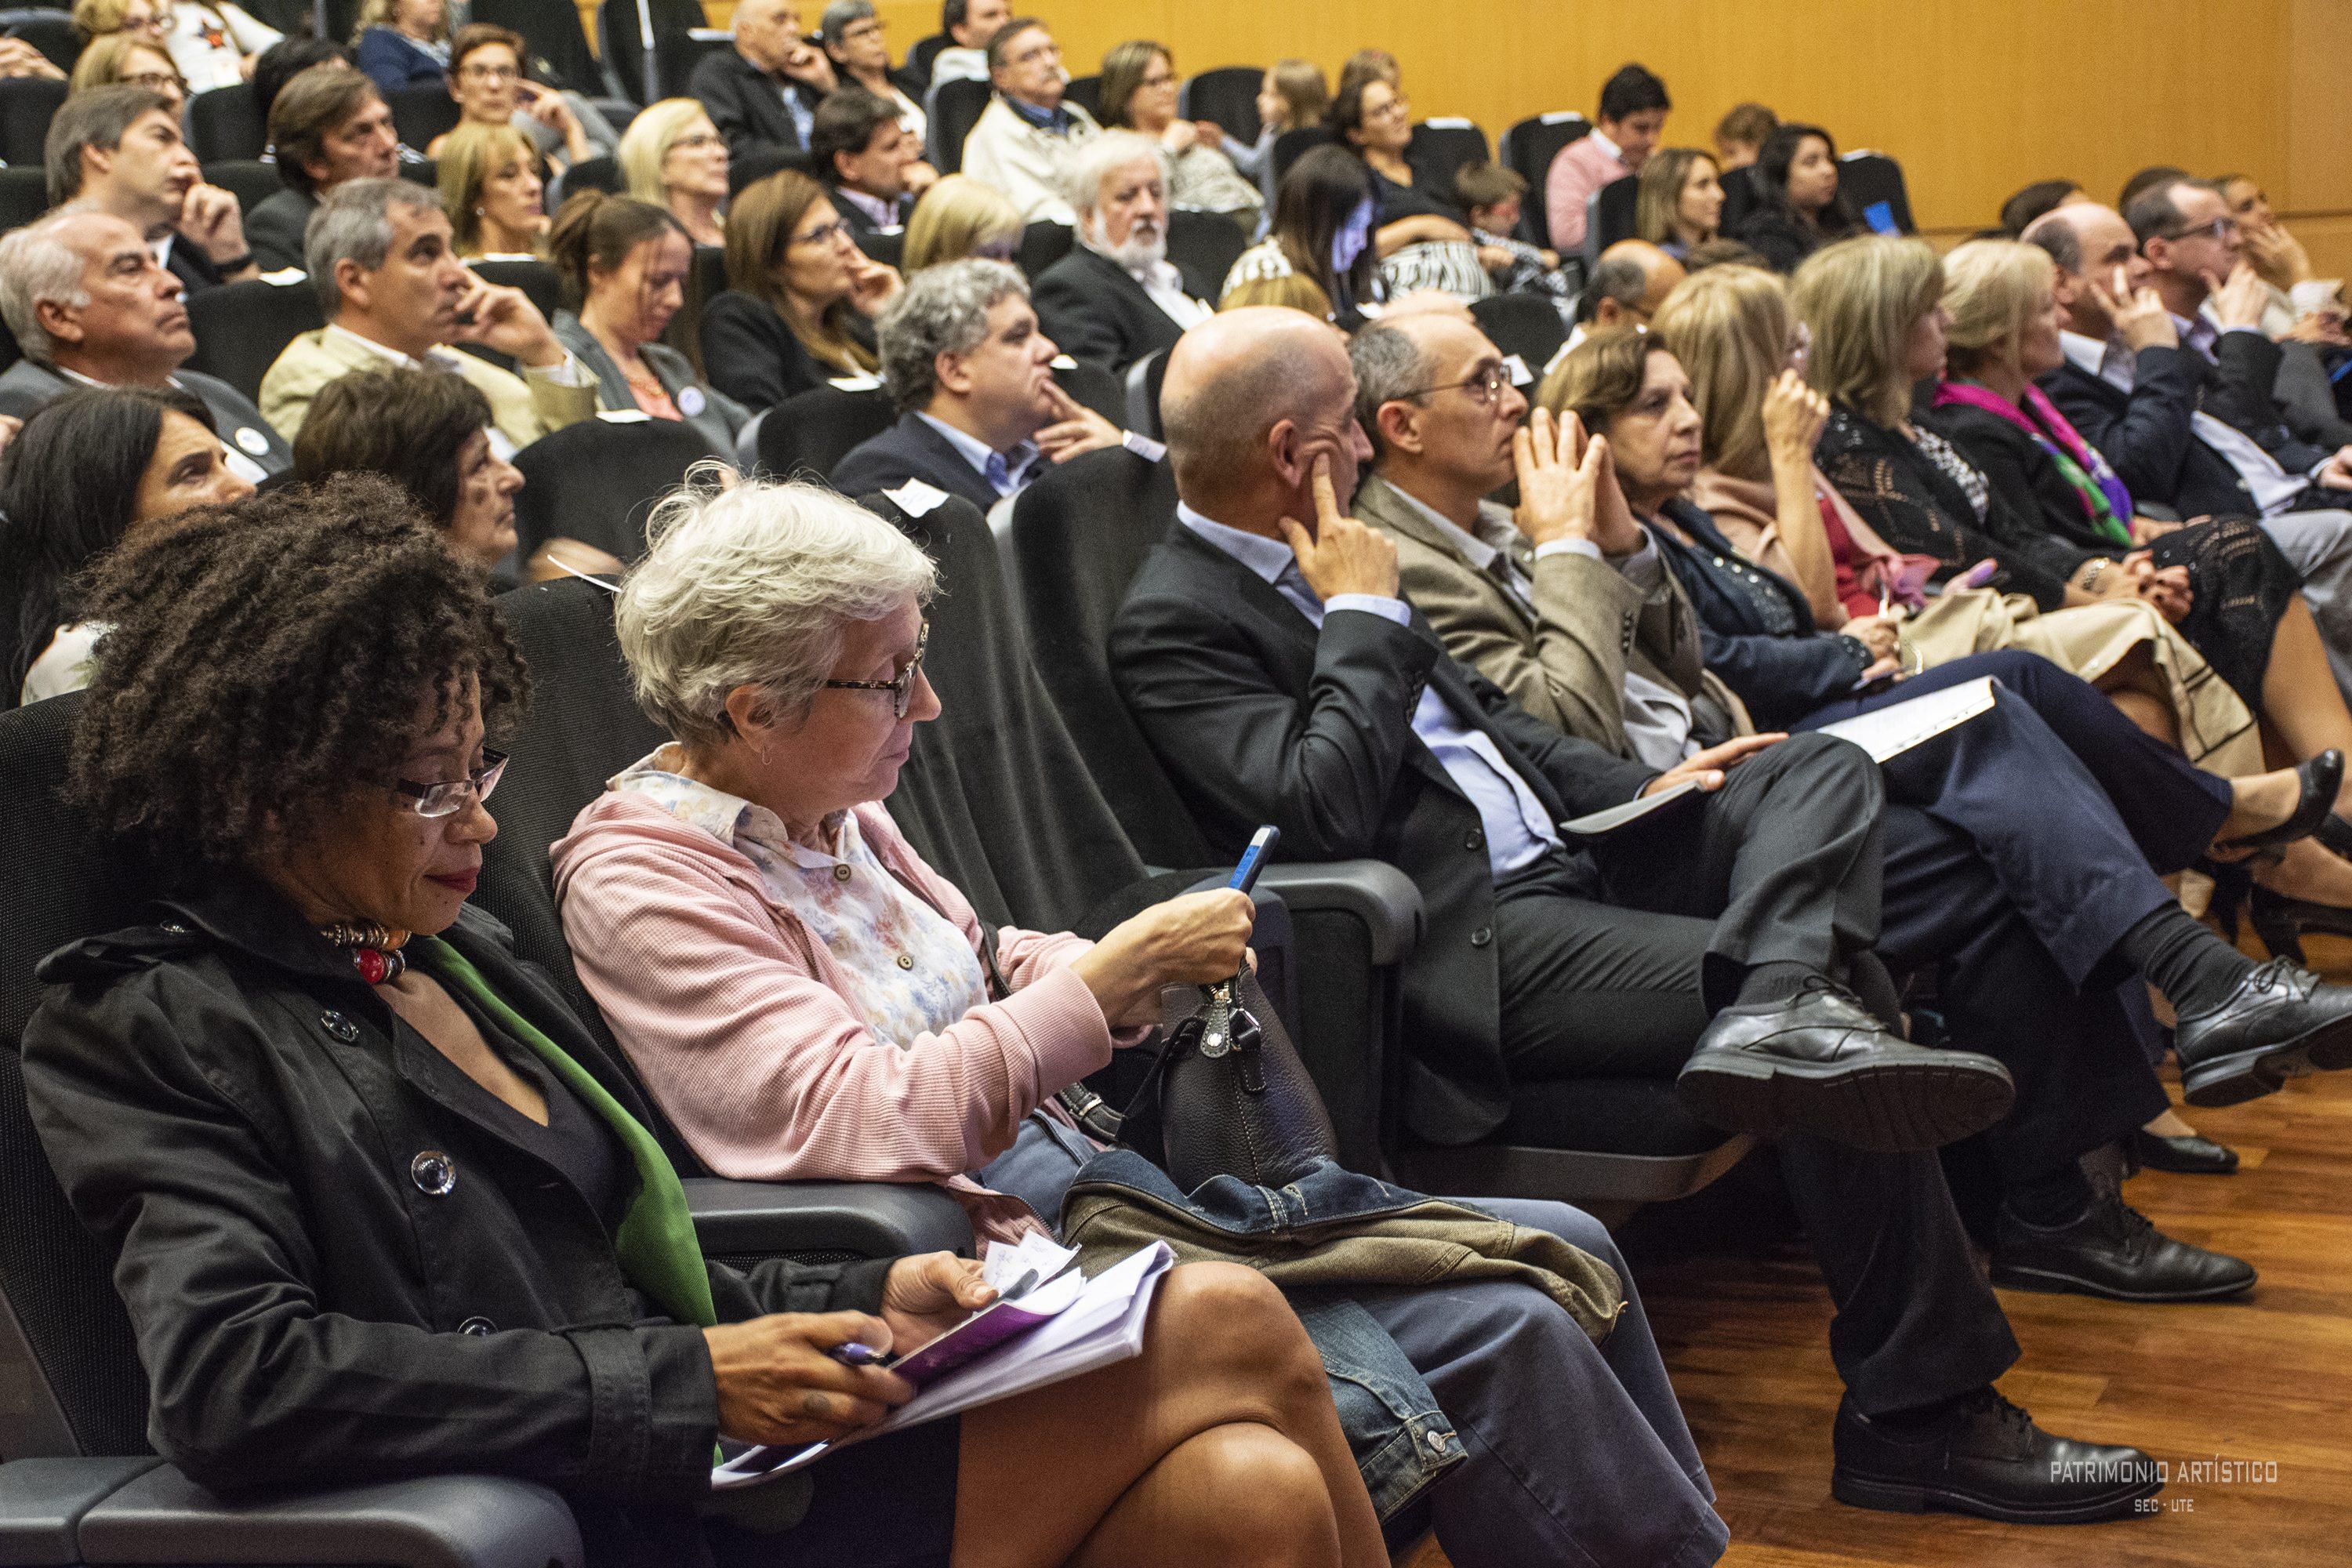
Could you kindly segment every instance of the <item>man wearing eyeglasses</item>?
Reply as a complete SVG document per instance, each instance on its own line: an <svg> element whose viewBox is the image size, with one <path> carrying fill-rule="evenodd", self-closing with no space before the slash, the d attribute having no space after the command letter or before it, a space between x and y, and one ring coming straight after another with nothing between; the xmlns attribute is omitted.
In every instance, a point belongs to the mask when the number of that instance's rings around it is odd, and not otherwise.
<svg viewBox="0 0 2352 1568"><path fill-rule="evenodd" d="M961 172L992 185L1010 200L1026 223L1044 221L1076 226L1076 212L1066 195L1065 184L1070 158L1079 145L1099 134L1100 128L1083 107L1064 101L1066 77L1057 44L1043 21L1034 17L1017 17L1006 22L987 43L987 59L994 95L965 141Z"/></svg>
<svg viewBox="0 0 2352 1568"><path fill-rule="evenodd" d="M711 53L698 63L689 79L688 93L701 101L736 157L756 149L797 151L806 146L817 104L837 85L833 65L823 50L804 38L796 0L742 0L733 14L734 48Z"/></svg>

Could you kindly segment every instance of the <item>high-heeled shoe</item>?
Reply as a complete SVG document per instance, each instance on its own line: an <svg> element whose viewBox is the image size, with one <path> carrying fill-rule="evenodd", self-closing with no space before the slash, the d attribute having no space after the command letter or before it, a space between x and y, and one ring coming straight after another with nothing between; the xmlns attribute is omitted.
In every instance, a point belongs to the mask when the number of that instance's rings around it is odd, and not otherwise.
<svg viewBox="0 0 2352 1568"><path fill-rule="evenodd" d="M2277 847L2317 834L2337 854L2352 859L2352 851L2329 843L2329 827L2337 826L2346 844L2352 847L2352 824L2334 816L2334 805L2343 782L2347 759L2341 750L2326 749L2296 768L2302 791L2295 808L2284 821L2271 828L2232 839L2218 841L2213 847L2245 852Z"/></svg>
<svg viewBox="0 0 2352 1568"><path fill-rule="evenodd" d="M2299 964L2305 962L2301 938L2305 931L2352 937L2352 908L2313 902L2255 885L2247 900L2248 920L2267 951L2276 957L2287 957Z"/></svg>

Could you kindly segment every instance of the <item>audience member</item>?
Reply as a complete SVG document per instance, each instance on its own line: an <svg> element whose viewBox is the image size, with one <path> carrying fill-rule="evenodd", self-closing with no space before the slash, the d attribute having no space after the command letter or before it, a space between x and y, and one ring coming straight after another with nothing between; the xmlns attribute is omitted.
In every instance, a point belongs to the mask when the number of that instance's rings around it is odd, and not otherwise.
<svg viewBox="0 0 2352 1568"><path fill-rule="evenodd" d="M307 34L296 33L264 50L256 59L253 74L248 84L257 116L266 128L278 92L295 76L315 65L325 63L352 64L347 47Z"/></svg>
<svg viewBox="0 0 2352 1568"><path fill-rule="evenodd" d="M1576 304L1576 322L1563 351L1573 350L1591 332L1620 328L1643 328L1687 275L1681 263L1663 248L1645 240L1631 239L1618 242L1602 252Z"/></svg>
<svg viewBox="0 0 2352 1568"><path fill-rule="evenodd" d="M1394 54L1384 48L1370 47L1357 49L1343 62L1335 94L1359 89L1367 81L1381 80L1394 88L1400 87L1402 79L1401 65Z"/></svg>
<svg viewBox="0 0 2352 1568"><path fill-rule="evenodd" d="M1638 178L1633 237L1654 243L1679 261L1696 247L1717 237L1725 203L1725 193L1714 157L1696 149L1671 148L1655 151L1644 163Z"/></svg>
<svg viewBox="0 0 2352 1568"><path fill-rule="evenodd" d="M931 268L913 279L880 319L878 335L883 377L899 417L894 426L847 453L832 473L834 487L853 498L896 488L911 478L971 500L985 513L1055 465L1087 451L1119 444L1122 433L1102 416L1074 402L1053 377L1057 344L1041 328L1022 276L1005 263L975 258Z"/></svg>
<svg viewBox="0 0 2352 1568"><path fill-rule="evenodd" d="M824 52L803 38L796 0L740 0L733 16L733 47L708 54L696 66L689 79L688 93L701 102L737 158L754 151L796 151L806 147L817 103L837 85L834 69Z"/></svg>
<svg viewBox="0 0 2352 1568"><path fill-rule="evenodd" d="M2170 165L2156 165L2144 168L2132 174L2122 186L2116 204L2117 212L2127 211L2134 200L2153 184L2191 177L2187 170Z"/></svg>
<svg viewBox="0 0 2352 1568"><path fill-rule="evenodd" d="M833 0L821 14L820 38L842 87L858 86L895 106L898 121L919 155L927 135L928 117L915 95L922 90L908 73L892 69L884 24L870 0Z"/></svg>
<svg viewBox="0 0 2352 1568"><path fill-rule="evenodd" d="M70 390L27 417L0 462L0 511L8 521L0 532L0 582L9 585L0 614L6 638L0 646L0 708L28 703L85 688L90 678L93 647L110 627L85 612L85 572L121 542L195 507L226 504L254 492L252 484L226 468L209 411L189 394L171 388L125 387Z"/></svg>
<svg viewBox="0 0 2352 1568"><path fill-rule="evenodd" d="M195 93L237 85L251 79L260 54L287 36L264 23L230 0L157 0L166 15L166 42L173 60Z"/></svg>
<svg viewBox="0 0 2352 1568"><path fill-rule="evenodd" d="M1225 889L1147 908L1097 942L1009 928L985 934L962 898L905 844L884 809L912 727L940 711L921 670L929 564L891 526L820 491L762 487L709 502L660 542L624 589L619 632L643 700L676 739L614 780L555 850L559 894L583 978L655 1091L704 1156L730 1173L940 1182L970 1210L981 1237L1009 1240L1054 1211L1074 1169L1069 1133L1030 1116L1057 1087L1107 1063L1156 1012L1160 987L1238 968L1252 917L1248 900ZM1725 1535L1631 1290L1603 1350L1592 1344L1590 1298L1558 1300L1516 1280L1423 1289L1331 1287L1354 1321L1319 1342L1341 1386L1391 1367L1435 1397L1343 1420L1384 1508L1415 1494L1454 1562L1542 1563L1583 1555L1633 1565L1709 1561ZM1583 1258L1556 1248L1545 1267L1578 1270L1603 1293L1622 1266L1597 1222L1560 1204L1487 1205L1512 1223L1591 1249ZM1478 1437L1440 1477L1428 1450L1454 1447L1448 1430L1425 1444L1398 1419L1402 1409L1433 1410L1439 1422ZM728 1025L690 1026L677 1000L718 985L745 1003ZM1538 1409L1485 1371L1496 1354L1562 1397ZM736 563L777 557L802 563L744 597ZM992 1001L981 968L991 933L1011 994ZM896 963L869 936L878 926L911 962ZM1525 1486L1529 1474L1563 1478L1557 1492ZM1307 1173L1300 1195L1325 1188L1325 1173ZM841 697L838 683L892 689Z"/></svg>
<svg viewBox="0 0 2352 1568"><path fill-rule="evenodd" d="M1284 176L1277 191L1268 235L1237 259L1221 288L1221 308L1243 289L1294 276L1311 281L1321 300L1310 312L1349 328L1363 319L1365 306L1376 306L1383 298L1372 238L1379 206L1370 171L1361 159L1344 149L1327 145L1309 149Z"/></svg>
<svg viewBox="0 0 2352 1568"><path fill-rule="evenodd" d="M1101 78L1102 122L1106 127L1129 129L1158 142L1169 167L1167 201L1171 206L1226 215L1254 236L1265 201L1261 190L1244 176L1227 153L1225 133L1213 120L1188 121L1178 118L1179 80L1169 48L1154 41L1131 41L1117 46L1103 58Z"/></svg>
<svg viewBox="0 0 2352 1568"><path fill-rule="evenodd" d="M50 203L109 214L128 222L158 248L163 266L191 292L257 274L234 194L206 183L167 99L139 87L112 85L69 97L50 121L43 150Z"/></svg>
<svg viewBox="0 0 2352 1568"><path fill-rule="evenodd" d="M1615 72L1602 86L1592 131L1569 143L1554 157L1546 178L1546 205L1551 247L1564 255L1584 248L1589 199L1603 185L1640 172L1660 141L1671 104L1664 81L1642 66L1629 63Z"/></svg>
<svg viewBox="0 0 2352 1568"><path fill-rule="evenodd" d="M1132 131L1111 131L1095 138L1076 152L1067 163L1069 200L1077 220L1076 242L1070 253L1040 274L1035 283L1035 308L1045 331L1069 353L1121 374L1137 360L1173 345L1182 331L1211 315L1213 307L1187 294L1184 278L1166 258L1168 229L1165 158L1159 143Z"/></svg>
<svg viewBox="0 0 2352 1568"><path fill-rule="evenodd" d="M566 94L528 80L527 47L521 35L501 26L474 22L460 29L451 41L447 81L449 93L461 108L458 130L436 136L425 151L438 159L453 135L467 128L514 129L530 136L539 153L559 174L570 164L609 150L614 139L595 137Z"/></svg>
<svg viewBox="0 0 2352 1568"><path fill-rule="evenodd" d="M195 349L178 280L156 264L152 247L131 225L102 212L62 211L0 237L0 310L23 355L0 376L0 414L22 417L79 385L173 390L200 399L225 443L224 465L250 483L283 470L290 460L288 449L249 399L225 382L181 368Z"/></svg>
<svg viewBox="0 0 2352 1568"><path fill-rule="evenodd" d="M1835 145L1828 132L1817 126L1783 122L1767 139L1754 169L1758 204L1739 223L1733 237L1762 254L1775 270L1789 274L1820 246L1856 231L1857 223L1840 192Z"/></svg>
<svg viewBox="0 0 2352 1568"><path fill-rule="evenodd" d="M1755 164L1764 142L1780 123L1777 114L1768 106L1747 100L1735 106L1719 120L1713 134L1719 170L1727 175Z"/></svg>
<svg viewBox="0 0 2352 1568"><path fill-rule="evenodd" d="M987 52L989 42L1013 16L1009 0L943 0L941 28L949 45L932 54L927 89L955 79L991 80L992 72Z"/></svg>
<svg viewBox="0 0 2352 1568"><path fill-rule="evenodd" d="M730 209L726 247L727 289L707 302L699 327L703 366L711 384L752 412L767 409L834 376L869 376L876 369L871 321L902 286L898 272L865 256L817 182L787 169L755 182L742 191Z"/></svg>
<svg viewBox="0 0 2352 1568"><path fill-rule="evenodd" d="M68 16L76 36L85 45L100 37L118 33L130 33L160 43L163 40L169 22L154 0L75 0Z"/></svg>
<svg viewBox="0 0 2352 1568"><path fill-rule="evenodd" d="M523 483L522 474L493 449L490 406L478 390L457 376L388 365L348 374L320 389L295 442L293 478L313 485L342 472L375 473L395 481L461 562L484 573L494 573L518 547L514 499Z"/></svg>
<svg viewBox="0 0 2352 1568"><path fill-rule="evenodd" d="M162 45L139 35L118 33L99 38L84 48L76 61L68 84L70 95L80 95L111 84L142 89L163 99L175 122L184 110L188 94L187 84Z"/></svg>
<svg viewBox="0 0 2352 1568"><path fill-rule="evenodd" d="M538 146L528 134L511 125L464 123L440 141L436 174L438 194L452 224L454 250L463 258L544 256L549 220L544 205L545 179Z"/></svg>
<svg viewBox="0 0 2352 1568"><path fill-rule="evenodd" d="M2167 1102L2113 988L2087 985L2092 974L2158 951L2152 931L2198 931L2149 867L2181 869L2226 828L2301 835L2302 775L2283 771L2233 790L2152 742L2082 682L2021 651L1966 658L1874 696L1853 696L1866 649L1786 614L1803 601L1794 584L1739 563L1686 489L1698 465L1680 440L1687 402L1650 414L1648 374L1672 389L1680 374L1656 334L1607 333L1572 353L1548 385L1556 397L1592 401L1601 453L1580 452L1582 408L1518 425L1526 407L1493 344L1474 328L1434 316L1368 327L1353 345L1359 410L1381 455L1354 510L1394 538L1406 595L1448 647L1540 721L1661 770L1765 724L1805 730L1986 676L2000 680L2012 701L1977 720L1966 748L1917 748L1883 763L1886 872L1876 950L1895 969L1938 973L1951 1042L2002 1060L2023 1089L2009 1123L1989 1142L2008 1217L1994 1252L1995 1279L2146 1299L2204 1300L2248 1289L2254 1272L2241 1261L2170 1241L2147 1248L2122 1244L2137 1228L2115 1194L2096 1192L2079 1164L2084 1153L2126 1139ZM1517 479L1517 517L1482 497Z"/></svg>
<svg viewBox="0 0 2352 1568"><path fill-rule="evenodd" d="M1066 82L1057 45L1042 19L1022 16L1007 22L987 41L987 59L992 97L963 143L961 172L995 187L1009 199L1025 222L1048 221L1075 225L1076 216L1066 197L1068 163L1078 147L1099 133L1099 126L1083 107L1063 100Z"/></svg>
<svg viewBox="0 0 2352 1568"><path fill-rule="evenodd" d="M856 235L901 231L919 193L910 188L909 174L921 162L921 143L905 129L894 104L859 87L846 87L829 95L819 106L812 126L809 151L817 179L827 187L836 211ZM866 0L842 0L845 3L865 4Z"/></svg>
<svg viewBox="0 0 2352 1568"><path fill-rule="evenodd" d="M2067 179L2042 180L2024 186L2002 203L1999 216L1999 228L2007 237L2017 238L2042 216L2063 205L2089 199L2078 184Z"/></svg>
<svg viewBox="0 0 2352 1568"><path fill-rule="evenodd" d="M409 87L438 85L446 79L450 60L450 26L447 0L363 0L353 43L353 63L386 94Z"/></svg>
<svg viewBox="0 0 2352 1568"><path fill-rule="evenodd" d="M1294 58L1278 61L1265 73L1255 102L1261 127L1257 141L1245 148L1227 136L1223 145L1227 155L1243 174L1256 181L1267 207L1272 205L1277 183L1272 151L1275 141L1286 132L1321 126L1327 119L1331 95L1329 84L1321 68L1311 61Z"/></svg>
<svg viewBox="0 0 2352 1568"><path fill-rule="evenodd" d="M1488 161L1476 161L1457 171L1454 180L1455 198L1467 215L1472 238L1497 289L1506 292L1528 292L1549 295L1564 314L1573 317L1574 291L1556 253L1517 238L1528 182L1515 169Z"/></svg>
<svg viewBox="0 0 2352 1568"><path fill-rule="evenodd" d="M1320 321L1334 321L1334 314L1328 296L1310 277L1294 272L1257 277L1235 284L1220 297L1217 307L1220 311L1263 307L1277 307L1302 311Z"/></svg>
<svg viewBox="0 0 2352 1568"><path fill-rule="evenodd" d="M287 80L268 110L268 133L279 178L289 187L264 199L245 215L246 234L257 264L265 270L304 268L306 225L325 196L341 184L355 179L387 177L397 173L399 144L389 109L371 79L347 65L332 60L304 69Z"/></svg>
<svg viewBox="0 0 2352 1568"><path fill-rule="evenodd" d="M2252 178L2242 174L2224 174L2210 182L2222 195L2231 216L2238 220L2246 259L2275 291L2284 294L2313 279L2308 255L2294 236L2279 224L2265 193Z"/></svg>
<svg viewBox="0 0 2352 1568"><path fill-rule="evenodd" d="M944 176L919 199L908 220L901 259L908 277L927 268L974 256L1008 262L1016 255L1024 226L1019 213L1006 198L989 184L965 174Z"/></svg>
<svg viewBox="0 0 2352 1568"><path fill-rule="evenodd" d="M1328 124L1340 144L1356 153L1370 171L1379 209L1374 247L1383 260L1408 246L1424 243L1457 243L1467 247L1468 234L1461 210L1433 183L1423 184L1405 155L1412 137L1409 102L1391 79L1368 74L1339 90L1329 110Z"/></svg>
<svg viewBox="0 0 2352 1568"><path fill-rule="evenodd" d="M628 195L663 207L677 219L695 245L717 247L725 244L723 208L730 198L730 153L727 142L698 99L675 97L650 105L632 118L618 144L617 158Z"/></svg>
<svg viewBox="0 0 2352 1568"><path fill-rule="evenodd" d="M841 1267L772 1261L748 1274L704 1258L640 1095L609 1069L598 1039L466 900L496 825L485 808L529 686L494 604L388 481L346 475L313 490L212 513L121 561L92 602L116 623L79 721L70 788L98 825L192 872L168 917L205 937L139 927L86 947L26 1029L27 1099L65 1193L122 1264L142 1355L189 1376L155 1380L157 1449L219 1492L354 1483L397 1469L503 1474L558 1488L588 1533L649 1563L801 1555L844 1568L999 1550L1043 1563L1087 1544L1150 1568L1246 1558L1372 1568L1387 1556L1310 1343L1274 1288L1244 1268L1181 1265L1159 1286L1139 1358L839 1453L764 1491L778 1506L758 1531L703 1516L717 1440L804 1446L861 1435L914 1390L886 1369L845 1366L825 1352L846 1342L910 1351L992 1300L974 1264L944 1254ZM418 1252L413 1186L349 1180L384 1147L433 1150L415 1182L462 1196L436 1219L450 1245ZM396 1048L432 1064L430 1092L388 1069L355 1076L352 1060L388 1061ZM320 1009L356 1031L353 1058L318 1047ZM638 1396L615 1406L597 1354L624 1357ZM254 1299L300 1300L310 1310L258 1323ZM956 1493L1021 1502L1010 1516L956 1505ZM220 1096L199 1114L180 1086L201 1081ZM270 1148L227 1167L214 1150ZM920 581L902 556L891 580Z"/></svg>
<svg viewBox="0 0 2352 1568"><path fill-rule="evenodd" d="M1905 1098L1944 1131L2006 1109L2005 1088L1973 1096L1982 1059L1920 1049L1885 1032L1896 1003L1869 950L1878 906L1878 771L1852 749L1821 737L1751 738L1661 773L1541 725L1441 652L1400 598L1394 546L1338 509L1370 450L1353 416L1354 383L1339 335L1295 313L1223 313L1186 338L1172 356L1162 403L1181 505L1169 538L1148 557L1112 628L1112 672L1145 737L1222 851L1236 849L1259 823L1274 823L1304 858L1374 855L1396 863L1421 887L1430 929L1403 966L1409 1123L1422 1138L1467 1142L1512 1115L1513 1087L1572 1075L1604 1053L1619 1074L1636 1058L1693 1089L1729 1058L1772 1074L1775 1053L1811 1080L1778 1079L1790 1123L1889 1147L1904 1142L1809 1110L1823 1083L1861 1072L1898 1093L1908 1071L1960 1068L1936 1094ZM2047 1465L2088 1454L2034 1427L1990 1386L2017 1356L1997 1301L1974 1264L1932 1153L1853 1153L1823 1135L1779 1138L1782 1169L1841 1312L1835 1357L1849 1391L1836 1420L1836 1495L1866 1506L1940 1506L2015 1519L2121 1515L2153 1485ZM1571 851L1550 826L1567 816L1681 782L1706 784L1680 826ZM1876 1017L1829 972L1833 965L1876 994ZM1579 991L1578 974L1610 965L1610 991ZM2131 1449L2104 1449L2101 1462L2146 1462ZM1723 1101L1702 1091L1690 1101L1724 1115ZM1840 1045L1813 1031L1834 1016Z"/></svg>
<svg viewBox="0 0 2352 1568"><path fill-rule="evenodd" d="M20 37L0 37L0 79L32 79L64 80L68 74L54 63L40 49Z"/></svg>
<svg viewBox="0 0 2352 1568"><path fill-rule="evenodd" d="M659 340L681 307L692 261L692 246L682 226L663 206L588 189L570 197L559 214L549 241L550 256L562 276L565 305L553 322L556 337L597 383L599 407L683 421L700 434L721 458L732 458L736 435L751 415L743 406L703 382L686 355Z"/></svg>
<svg viewBox="0 0 2352 1568"><path fill-rule="evenodd" d="M451 247L451 226L435 194L403 179L368 179L346 183L331 193L308 227L308 270L329 325L295 337L271 366L261 384L261 410L283 437L294 439L319 389L344 374L390 363L458 374L482 392L491 407L504 458L547 433L594 414L594 384L565 353L545 320L520 289L488 283L469 274ZM518 362L520 375L449 345L476 343Z"/></svg>

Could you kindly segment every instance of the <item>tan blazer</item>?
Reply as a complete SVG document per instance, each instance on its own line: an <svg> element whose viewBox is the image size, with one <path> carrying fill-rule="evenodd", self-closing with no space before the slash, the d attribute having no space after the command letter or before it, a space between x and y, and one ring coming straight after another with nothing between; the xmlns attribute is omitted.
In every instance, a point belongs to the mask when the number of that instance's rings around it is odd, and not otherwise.
<svg viewBox="0 0 2352 1568"><path fill-rule="evenodd" d="M1498 577L1475 569L1413 503L1377 475L1367 479L1353 500L1354 516L1388 532L1397 542L1403 594L1432 625L1454 657L1475 668L1532 716L1626 757L1633 755L1623 724L1623 693L1627 668L1689 695L1705 695L1721 707L1742 734L1753 728L1740 701L1704 668L1696 613L1670 571L1661 571L1658 585L1645 594L1605 562L1575 552L1555 552L1539 560L1502 507L1482 502L1480 537L1507 540L1507 548L1534 583L1531 601L1519 599Z"/></svg>
<svg viewBox="0 0 2352 1568"><path fill-rule="evenodd" d="M535 370L518 376L469 353L446 349L437 355L488 399L496 428L518 449L552 431L593 416L597 406L597 383L593 375L582 374L580 386L565 386ZM260 387L259 407L265 419L290 444L294 440L319 390L352 371L385 368L395 362L340 332L320 328L295 338L269 368Z"/></svg>

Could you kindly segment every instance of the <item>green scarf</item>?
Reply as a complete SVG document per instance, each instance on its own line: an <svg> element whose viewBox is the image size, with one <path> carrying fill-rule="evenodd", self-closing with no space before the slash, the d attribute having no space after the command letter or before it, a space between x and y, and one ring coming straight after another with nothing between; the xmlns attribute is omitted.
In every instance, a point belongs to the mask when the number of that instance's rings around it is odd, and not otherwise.
<svg viewBox="0 0 2352 1568"><path fill-rule="evenodd" d="M437 936L415 938L408 951L423 966L472 998L497 1024L534 1051L567 1086L609 1124L631 1157L639 1176L639 1186L615 1235L615 1253L624 1274L680 1323L701 1327L715 1325L716 1314L706 1267L680 1180L653 1135L576 1061L499 997L472 964Z"/></svg>

